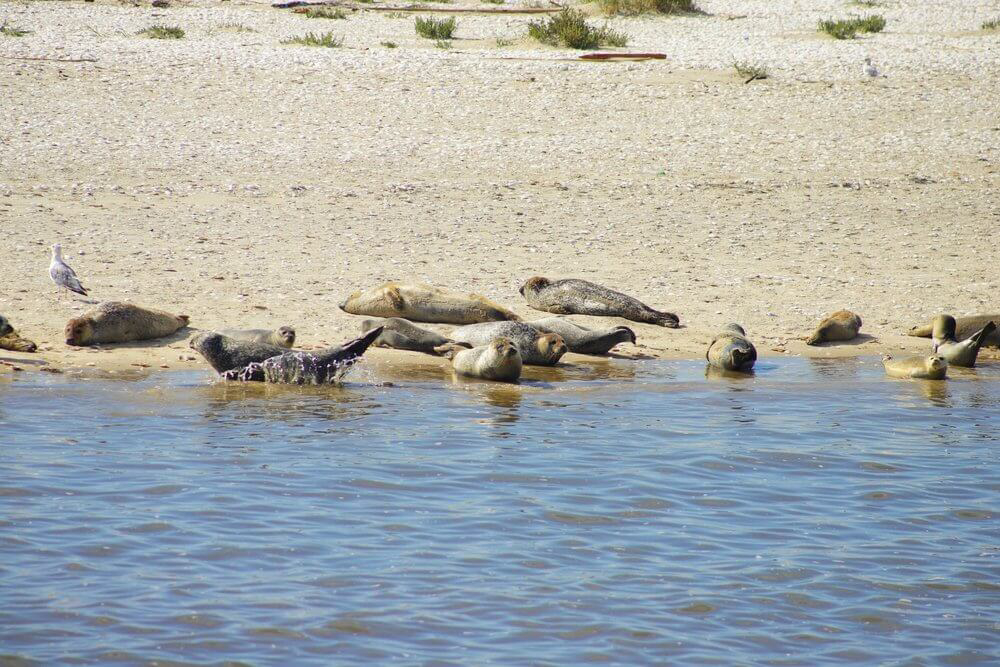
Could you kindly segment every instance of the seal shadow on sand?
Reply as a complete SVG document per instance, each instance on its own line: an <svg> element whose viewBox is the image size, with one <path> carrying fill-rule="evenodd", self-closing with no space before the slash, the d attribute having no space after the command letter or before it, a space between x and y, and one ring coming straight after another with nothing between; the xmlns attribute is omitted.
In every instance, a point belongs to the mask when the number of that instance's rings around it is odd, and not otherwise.
<svg viewBox="0 0 1000 667"><path fill-rule="evenodd" d="M845 341L827 341L810 346L810 347L823 348L845 347L862 345L864 344L878 342L879 340L877 337L863 333L858 333L853 339Z"/></svg>
<svg viewBox="0 0 1000 667"><path fill-rule="evenodd" d="M202 330L185 327L169 335L156 338L126 342L112 343L104 343L92 345L78 346L81 348L87 348L107 350L114 349L142 348L159 347L167 347L174 343L183 342Z"/></svg>

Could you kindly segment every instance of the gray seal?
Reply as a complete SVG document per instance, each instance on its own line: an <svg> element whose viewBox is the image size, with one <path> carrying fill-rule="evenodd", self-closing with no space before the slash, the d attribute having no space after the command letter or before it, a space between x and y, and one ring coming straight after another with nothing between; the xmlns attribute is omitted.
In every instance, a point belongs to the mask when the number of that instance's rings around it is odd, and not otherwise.
<svg viewBox="0 0 1000 667"><path fill-rule="evenodd" d="M738 324L733 323L726 326L710 343L706 353L706 359L711 366L727 371L751 372L757 357L757 352L754 346L746 336L745 330Z"/></svg>
<svg viewBox="0 0 1000 667"><path fill-rule="evenodd" d="M217 332L202 332L191 338L189 342L189 347L200 353L216 372L223 373L232 369L241 369L253 363L258 363L287 351L285 348L267 343L240 341Z"/></svg>
<svg viewBox="0 0 1000 667"><path fill-rule="evenodd" d="M293 348L296 337L296 333L294 328L290 326L282 326L275 330L257 329L238 330L230 329L223 329L218 332L230 338L238 341L264 343L274 345L288 349Z"/></svg>
<svg viewBox="0 0 1000 667"><path fill-rule="evenodd" d="M1000 314L983 314L956 318L956 329L955 336L957 340L963 340L968 338L991 322L1000 322ZM911 336L929 338L933 336L933 323L911 328L907 333ZM984 338L981 344L983 346L1000 347L1000 329L996 329Z"/></svg>
<svg viewBox="0 0 1000 667"><path fill-rule="evenodd" d="M344 344L314 353L302 351L285 351L281 354L261 361L252 363L243 368L234 368L221 374L224 379L244 382L263 382L277 384L315 385L334 384L339 382L347 368L357 362L372 343L382 332L381 326L376 328Z"/></svg>
<svg viewBox="0 0 1000 667"><path fill-rule="evenodd" d="M366 319L361 322L361 332L366 332L376 327L383 327L382 333L373 341L373 346L421 352L434 355L438 353L434 349L453 341L432 331L418 327L407 319L394 317L382 319Z"/></svg>
<svg viewBox="0 0 1000 667"><path fill-rule="evenodd" d="M557 334L561 336L571 352L590 355L605 355L618 344L626 342L636 343L636 336L632 329L624 326L619 326L603 330L591 330L563 317L549 317L527 323L540 331Z"/></svg>
<svg viewBox="0 0 1000 667"><path fill-rule="evenodd" d="M934 318L932 336L935 353L945 358L949 364L964 367L974 367L981 347L985 339L997 329L996 324L992 321L987 322L986 325L966 339L961 341L956 338L956 319L949 315L943 314Z"/></svg>
<svg viewBox="0 0 1000 667"><path fill-rule="evenodd" d="M483 346L498 338L507 338L518 348L523 364L548 366L555 365L568 350L561 336L551 333L544 333L528 324L517 322L490 322L469 325L457 328L450 333L455 342L468 344L474 346Z"/></svg>
<svg viewBox="0 0 1000 667"><path fill-rule="evenodd" d="M550 280L546 278L535 276L526 281L519 290L532 308L556 314L574 314L619 317L633 321L657 325L670 328L678 328L679 318L673 313L657 311L634 298L603 286L585 280L573 279Z"/></svg>

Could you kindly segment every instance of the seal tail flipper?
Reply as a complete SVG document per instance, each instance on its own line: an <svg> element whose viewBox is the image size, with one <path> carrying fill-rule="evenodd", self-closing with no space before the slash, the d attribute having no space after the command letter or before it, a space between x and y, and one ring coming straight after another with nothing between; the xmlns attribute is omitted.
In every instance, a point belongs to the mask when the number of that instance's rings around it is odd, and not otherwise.
<svg viewBox="0 0 1000 667"><path fill-rule="evenodd" d="M360 358L384 330L384 326L378 326L363 334L359 337L346 343L331 351L326 361L339 363L352 362Z"/></svg>
<svg viewBox="0 0 1000 667"><path fill-rule="evenodd" d="M188 325L190 321L190 317L187 315L179 315L178 314L177 319L181 321L183 326L188 326Z"/></svg>
<svg viewBox="0 0 1000 667"><path fill-rule="evenodd" d="M471 345L464 343L454 342L450 342L433 348L435 353L450 360L454 358L455 354L465 349L472 349Z"/></svg>
<svg viewBox="0 0 1000 667"><path fill-rule="evenodd" d="M910 329L907 333L908 336L928 338L932 336L932 329L931 325L922 325L920 326L916 326Z"/></svg>
<svg viewBox="0 0 1000 667"><path fill-rule="evenodd" d="M980 330L968 338L972 341L977 352L982 345L984 340L992 333L996 330L997 326L993 321L990 321Z"/></svg>

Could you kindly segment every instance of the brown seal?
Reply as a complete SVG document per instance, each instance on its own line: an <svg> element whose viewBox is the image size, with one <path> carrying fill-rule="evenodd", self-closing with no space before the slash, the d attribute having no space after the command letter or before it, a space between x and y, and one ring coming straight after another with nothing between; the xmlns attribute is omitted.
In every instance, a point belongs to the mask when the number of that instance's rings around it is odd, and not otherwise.
<svg viewBox="0 0 1000 667"><path fill-rule="evenodd" d="M370 290L355 292L340 305L341 310L352 314L386 318L397 317L419 322L454 324L470 324L479 322L512 320L516 321L521 319L510 311L480 295L472 294L465 295L447 291L425 284L405 284L389 282Z"/></svg>
<svg viewBox="0 0 1000 667"><path fill-rule="evenodd" d="M510 339L498 338L486 345L469 349L459 343L449 343L438 348L438 353L451 360L455 372L462 375L484 379L511 382L515 382L519 379L522 369L522 359L517 347Z"/></svg>
<svg viewBox="0 0 1000 667"><path fill-rule="evenodd" d="M34 342L21 337L16 332L5 316L0 315L0 349L21 352L26 352L30 353L37 351L37 346Z"/></svg>
<svg viewBox="0 0 1000 667"><path fill-rule="evenodd" d="M983 314L956 318L956 325L955 338L960 341L967 339L987 325L991 321L1000 324L1000 314ZM918 337L931 338L933 333L933 321L931 324L916 326L908 330L908 335ZM1000 347L1000 329L998 329L983 338L981 346Z"/></svg>
<svg viewBox="0 0 1000 667"><path fill-rule="evenodd" d="M726 371L732 371L747 372L751 371L757 358L756 349L746 336L745 330L739 324L729 324L711 341L706 352L706 359L711 366Z"/></svg>
<svg viewBox="0 0 1000 667"><path fill-rule="evenodd" d="M849 310L839 310L822 320L812 335L805 340L807 345L817 345L824 342L843 341L851 340L857 336L862 325L861 317Z"/></svg>
<svg viewBox="0 0 1000 667"><path fill-rule="evenodd" d="M190 318L186 315L176 315L158 310L144 308L133 304L121 302L106 302L80 316L69 320L65 328L65 338L68 345L82 346L106 343L117 343L151 339L167 336L188 325Z"/></svg>
<svg viewBox="0 0 1000 667"><path fill-rule="evenodd" d="M936 317L933 323L932 339L935 353L945 358L951 366L974 367L982 344L997 328L995 322L991 321L987 322L985 326L965 340L957 340L956 335L956 321L954 317L942 314Z"/></svg>
<svg viewBox="0 0 1000 667"><path fill-rule="evenodd" d="M919 356L912 356L897 360L892 358L890 354L883 357L884 370L889 377L903 379L924 379L941 380L946 378L948 363L943 356L933 355L925 357Z"/></svg>

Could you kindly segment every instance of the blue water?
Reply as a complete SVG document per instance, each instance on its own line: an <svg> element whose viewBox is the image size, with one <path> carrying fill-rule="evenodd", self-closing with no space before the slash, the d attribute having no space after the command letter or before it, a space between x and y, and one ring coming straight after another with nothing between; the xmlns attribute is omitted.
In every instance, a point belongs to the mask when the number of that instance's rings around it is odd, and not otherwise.
<svg viewBox="0 0 1000 667"><path fill-rule="evenodd" d="M1000 448L1000 364L954 373L948 382L888 381L876 359L828 360L766 359L752 379L706 377L703 365L691 362L611 361L553 370L531 369L521 387L451 380L438 368L355 370L344 388L229 387L212 384L208 373L186 372L108 378L22 373L0 377L0 664L392 665L825 665L1000 665Z"/></svg>

